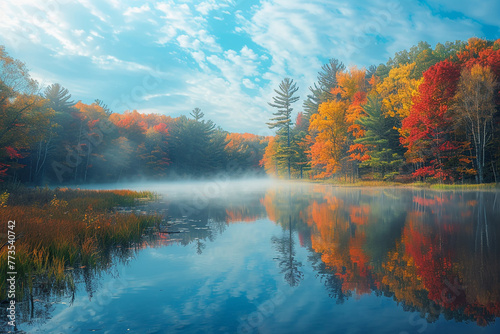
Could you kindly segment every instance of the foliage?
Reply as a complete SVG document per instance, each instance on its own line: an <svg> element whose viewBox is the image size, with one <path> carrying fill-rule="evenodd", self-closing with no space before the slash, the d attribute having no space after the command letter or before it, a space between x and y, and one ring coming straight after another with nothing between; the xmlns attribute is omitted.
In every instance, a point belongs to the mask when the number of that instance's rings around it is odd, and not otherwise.
<svg viewBox="0 0 500 334"><path fill-rule="evenodd" d="M451 100L455 93L460 73L459 66L448 61L444 61L435 65L425 72L423 76L424 80L419 89L419 93L415 98L409 116L403 120L402 130L408 133L408 137L401 139L402 144L408 148L407 157L409 162L416 164L417 168L413 174L417 177L433 177L444 180L448 178L453 179L456 174L457 165L452 162L466 149L465 144L456 140L452 134L453 126L453 116L449 109Z"/></svg>
<svg viewBox="0 0 500 334"><path fill-rule="evenodd" d="M320 104L334 98L334 96L331 92L337 85L337 73L341 72L345 70L345 65L337 59L330 59L328 63L323 65L321 70L318 74L317 81L314 85L309 87L310 95L309 93L303 103L304 115L308 121L312 115L318 112L318 108Z"/></svg>
<svg viewBox="0 0 500 334"><path fill-rule="evenodd" d="M416 63L408 63L410 64L400 65L390 70L388 74L379 85L376 86L376 90L383 100L382 101L382 108L385 115L396 119L397 121L396 127L403 137L405 135L401 131L401 121L407 117L413 102L413 97L417 94L418 88L422 81L422 79L414 79L410 77L415 67Z"/></svg>
<svg viewBox="0 0 500 334"><path fill-rule="evenodd" d="M194 108L191 120L184 116L176 118L158 114L144 114L134 110L114 114L103 101L97 99L91 104L71 101L71 95L67 89L57 83L50 85L39 95L37 82L32 80L24 63L10 57L2 46L0 50L0 180L33 184L111 182L134 177L159 178L185 176L208 176L221 171L258 173L262 171L259 163L264 153L264 146L268 143L263 136L243 137L235 147L236 134L230 139L229 133L219 128L211 121L205 119L201 109Z"/></svg>
<svg viewBox="0 0 500 334"><path fill-rule="evenodd" d="M320 167L324 171L315 177L320 178L331 176L340 170L342 157L345 152L347 136L347 125L345 121L345 115L346 103L339 101L329 101L321 104L317 113L311 117L309 131L317 131L316 141L311 147L311 163L312 167Z"/></svg>
<svg viewBox="0 0 500 334"><path fill-rule="evenodd" d="M366 166L371 167L373 171L380 175L381 179L393 178L398 172L398 168L402 165L403 159L395 150L391 143L397 142L398 135L393 126L392 118L383 116L381 100L378 96L370 96L367 103L363 108L367 116L358 119L356 122L364 127L366 131L364 136L355 140L355 143L363 144L367 149L366 154L367 158L363 160L360 166Z"/></svg>

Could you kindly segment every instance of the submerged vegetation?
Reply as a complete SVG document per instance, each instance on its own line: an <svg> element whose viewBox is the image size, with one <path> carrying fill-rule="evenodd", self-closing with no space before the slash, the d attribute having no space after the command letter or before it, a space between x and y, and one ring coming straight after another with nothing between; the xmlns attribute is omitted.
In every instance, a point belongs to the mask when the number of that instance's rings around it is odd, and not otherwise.
<svg viewBox="0 0 500 334"><path fill-rule="evenodd" d="M54 286L67 288L73 285L72 275L68 275L68 269L77 268L87 268L94 269L109 265L113 248L128 246L140 241L141 237L147 228L156 225L161 221L158 215L149 215L144 212L121 213L114 208L135 206L139 201L154 199L156 195L150 192L137 192L126 190L82 190L37 188L35 189L20 189L12 193L5 192L1 195L0 216L6 219L15 221L15 233L17 240L15 244L16 268L18 280L17 287L21 296L27 293L32 295L34 289L43 285L47 290ZM3 268L7 267L7 235L1 234L0 264ZM3 270L0 274L0 301L6 298L7 271Z"/></svg>

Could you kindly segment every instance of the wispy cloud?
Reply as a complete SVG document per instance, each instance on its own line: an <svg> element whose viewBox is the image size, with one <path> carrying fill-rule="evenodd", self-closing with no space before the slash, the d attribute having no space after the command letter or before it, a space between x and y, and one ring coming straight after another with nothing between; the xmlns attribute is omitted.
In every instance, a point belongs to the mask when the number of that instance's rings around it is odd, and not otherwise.
<svg viewBox="0 0 500 334"><path fill-rule="evenodd" d="M96 17L100 20L104 22L106 22L110 19L108 15L107 15L101 10L90 0L77 0L84 8L88 9L91 14Z"/></svg>
<svg viewBox="0 0 500 334"><path fill-rule="evenodd" d="M102 69L107 70L118 70L133 71L148 72L152 72L153 70L152 68L138 63L127 61L122 60L110 55L104 56L92 56L92 62Z"/></svg>
<svg viewBox="0 0 500 334"><path fill-rule="evenodd" d="M127 16L134 16L138 14L140 14L151 11L149 4L143 4L142 6L138 7L129 7L125 10L124 15Z"/></svg>

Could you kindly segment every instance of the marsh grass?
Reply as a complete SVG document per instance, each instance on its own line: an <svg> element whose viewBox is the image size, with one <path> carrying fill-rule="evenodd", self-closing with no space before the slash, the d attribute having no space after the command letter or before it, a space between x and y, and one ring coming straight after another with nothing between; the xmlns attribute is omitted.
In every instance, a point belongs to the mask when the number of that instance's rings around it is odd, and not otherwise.
<svg viewBox="0 0 500 334"><path fill-rule="evenodd" d="M293 181L313 183L328 184L343 187L396 187L419 188L425 188L437 190L487 190L500 189L499 185L494 183L480 184L445 184L421 182L403 183L393 181L371 180L363 180L352 183L329 179L315 180L304 179L302 180L293 180Z"/></svg>
<svg viewBox="0 0 500 334"><path fill-rule="evenodd" d="M431 190L432 189L441 190L475 190L494 189L498 189L499 187L497 184L493 183L488 183L486 184L434 184L430 185Z"/></svg>
<svg viewBox="0 0 500 334"><path fill-rule="evenodd" d="M347 182L339 180L329 179L314 179L312 180L308 179L296 180L302 182L325 184L343 187L384 187L405 186L409 185L393 181L371 180L365 180L354 182Z"/></svg>
<svg viewBox="0 0 500 334"><path fill-rule="evenodd" d="M72 275L68 275L68 268L75 267L79 268L86 267L95 269L109 264L111 249L117 246L129 246L140 241L145 230L160 223L161 218L156 215L140 215L133 213L121 213L116 211L115 207L131 207L145 201L154 199L156 195L149 192L137 192L126 190L86 190L35 188L37 189L19 189L12 193L2 192L2 204L0 208L0 215L5 224L10 220L15 220L15 233L18 238L15 243L16 250L15 259L18 296L21 299L23 294L30 293L41 285L48 289L55 287L64 288L73 286ZM0 270L0 301L6 300L6 270ZM0 251L0 267L6 269L8 248L6 244ZM0 247L7 241L6 229L0 233Z"/></svg>

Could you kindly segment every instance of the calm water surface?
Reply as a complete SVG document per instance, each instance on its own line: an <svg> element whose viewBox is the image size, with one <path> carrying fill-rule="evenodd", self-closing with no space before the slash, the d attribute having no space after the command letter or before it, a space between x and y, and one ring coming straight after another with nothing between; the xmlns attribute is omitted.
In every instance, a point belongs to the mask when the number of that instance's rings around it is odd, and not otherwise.
<svg viewBox="0 0 500 334"><path fill-rule="evenodd" d="M364 333L499 333L500 299L500 199L497 192L437 192L428 190L339 188L323 185L221 181L188 185L145 185L134 189L150 189L162 194L163 198L146 209L164 213L168 218L163 228L177 233L160 233L148 238L134 250L122 252L108 269L85 274L77 284L76 293L34 302L35 311L20 328L29 332L48 333Z"/></svg>

